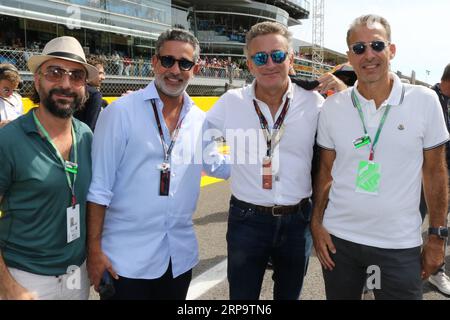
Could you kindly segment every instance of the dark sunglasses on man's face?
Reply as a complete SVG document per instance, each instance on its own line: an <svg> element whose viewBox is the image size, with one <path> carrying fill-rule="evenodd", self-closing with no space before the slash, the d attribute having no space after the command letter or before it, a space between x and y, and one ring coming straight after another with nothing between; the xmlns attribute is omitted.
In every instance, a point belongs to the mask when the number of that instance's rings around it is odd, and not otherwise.
<svg viewBox="0 0 450 320"><path fill-rule="evenodd" d="M181 59L177 59L174 57L169 55L165 56L162 56L158 55L158 59L160 60L161 64L164 68L170 68L177 62L178 62L179 69L183 71L188 71L192 69L192 68L195 64L195 62L183 58Z"/></svg>
<svg viewBox="0 0 450 320"><path fill-rule="evenodd" d="M387 42L383 42L385 41L377 40L379 41L374 41L367 43L362 42L358 42L352 45L351 44L351 49L356 55L360 55L364 53L365 52L368 45L376 52L381 52L390 44Z"/></svg>
<svg viewBox="0 0 450 320"><path fill-rule="evenodd" d="M287 52L280 50L275 50L269 53L263 52L259 52L252 56L251 57L251 58L253 62L256 66L262 66L266 64L267 64L270 55L272 62L276 64L280 64L284 62L288 56L288 52Z"/></svg>

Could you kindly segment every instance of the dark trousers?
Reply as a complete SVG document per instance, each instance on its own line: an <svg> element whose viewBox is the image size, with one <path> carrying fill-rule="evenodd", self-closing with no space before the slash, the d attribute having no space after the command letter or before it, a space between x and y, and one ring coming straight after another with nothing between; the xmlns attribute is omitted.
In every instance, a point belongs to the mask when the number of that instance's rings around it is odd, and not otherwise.
<svg viewBox="0 0 450 320"><path fill-rule="evenodd" d="M373 290L376 299L387 300L422 300L421 261L421 246L408 249L383 249L359 244L344 240L331 235L334 244L336 248L336 254L332 254L332 258L335 263L335 268L331 271L322 269L325 283L326 296L328 300L360 300L362 295L363 288L368 277L375 276L373 266L379 268L379 287ZM369 284L377 284L372 282L370 280Z"/></svg>
<svg viewBox="0 0 450 320"><path fill-rule="evenodd" d="M156 279L132 279L123 277L119 275L119 280L113 279L115 290L115 295L109 300L185 300L192 276L192 269L182 274L175 278L172 275L171 261L164 275Z"/></svg>
<svg viewBox="0 0 450 320"><path fill-rule="evenodd" d="M269 257L272 257L274 289L274 300L294 300L299 298L303 283L304 275L306 274L312 242L309 226L311 211L310 201L296 213L280 216L275 216L265 213L259 213L235 202L232 197L230 204L227 235L228 261L228 268L227 272L229 284L231 300L255 300L259 299L262 283Z"/></svg>

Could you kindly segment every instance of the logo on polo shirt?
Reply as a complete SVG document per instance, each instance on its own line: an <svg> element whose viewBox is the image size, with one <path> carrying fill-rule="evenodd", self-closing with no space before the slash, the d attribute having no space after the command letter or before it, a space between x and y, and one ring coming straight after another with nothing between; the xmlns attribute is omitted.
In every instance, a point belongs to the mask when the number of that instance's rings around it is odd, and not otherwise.
<svg viewBox="0 0 450 320"><path fill-rule="evenodd" d="M398 130L404 130L405 128L403 124L401 124L398 126Z"/></svg>

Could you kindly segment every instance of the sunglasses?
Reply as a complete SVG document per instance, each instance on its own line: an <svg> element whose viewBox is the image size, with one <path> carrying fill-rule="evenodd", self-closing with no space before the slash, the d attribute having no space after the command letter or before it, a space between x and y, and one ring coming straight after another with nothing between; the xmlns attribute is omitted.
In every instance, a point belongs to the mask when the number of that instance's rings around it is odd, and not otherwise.
<svg viewBox="0 0 450 320"><path fill-rule="evenodd" d="M86 73L85 71L80 69L76 70L66 70L62 68L58 67L54 67L52 66L47 68L46 72L42 73L47 81L49 81L55 83L60 82L63 78L64 75L68 75L70 83L74 85L79 87L86 84Z"/></svg>
<svg viewBox="0 0 450 320"><path fill-rule="evenodd" d="M183 58L181 59L177 59L174 57L169 55L165 56L163 56L157 55L158 59L160 60L161 64L164 68L170 68L176 63L174 62L178 62L179 69L183 71L188 71L192 69L192 68L195 64L195 62Z"/></svg>
<svg viewBox="0 0 450 320"><path fill-rule="evenodd" d="M2 90L3 93L5 94L9 94L14 92L15 90L16 92L16 89L8 88L9 87L4 87Z"/></svg>
<svg viewBox="0 0 450 320"><path fill-rule="evenodd" d="M269 53L263 52L259 52L252 56L251 57L251 58L253 62L256 66L262 66L266 64L267 64L270 55L272 62L276 64L280 64L284 62L288 56L288 52L287 52L280 50L275 50Z"/></svg>
<svg viewBox="0 0 450 320"><path fill-rule="evenodd" d="M389 44L389 42L382 41L380 40L376 40L378 41L373 41L368 43L360 42L351 45L351 49L356 55L360 55L364 53L365 52L368 45L376 52L382 52Z"/></svg>

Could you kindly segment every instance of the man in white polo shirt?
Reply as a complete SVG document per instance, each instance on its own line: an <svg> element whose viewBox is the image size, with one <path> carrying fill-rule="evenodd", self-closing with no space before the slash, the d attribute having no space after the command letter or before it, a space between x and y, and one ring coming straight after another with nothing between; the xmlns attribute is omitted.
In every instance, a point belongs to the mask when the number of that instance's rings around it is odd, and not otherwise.
<svg viewBox="0 0 450 320"><path fill-rule="evenodd" d="M251 86L230 91L223 95L206 117L214 128L218 129L218 136L223 135L230 146L232 163L231 179L232 197L230 203L227 238L228 250L228 277L231 299L258 299L266 266L270 256L273 262L274 299L298 299L300 294L312 244L309 226L311 205L308 199L311 195L311 163L319 110L323 99L317 92L307 91L291 83L288 74L293 58L290 32L282 25L272 22L265 22L254 25L246 36L246 46L247 64L255 79Z"/></svg>
<svg viewBox="0 0 450 320"><path fill-rule="evenodd" d="M347 33L348 57L358 77L355 86L326 99L320 115L317 142L321 148L318 180L315 189L315 204L311 226L316 251L323 268L327 299L360 299L368 272L376 299L422 299L422 278L426 278L443 263L446 231L445 224L447 208L447 174L444 145L449 137L436 94L425 87L402 84L399 78L389 71L390 60L395 56L396 48L391 42L390 24L383 18L372 14L355 19ZM421 219L419 208L422 175L426 199L429 207L431 234L421 253Z"/></svg>

